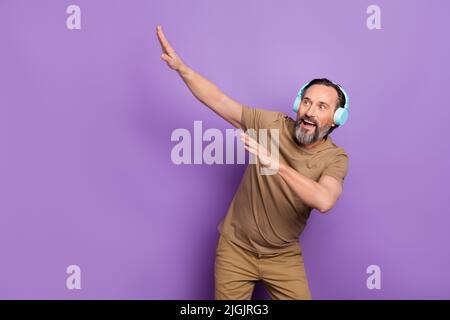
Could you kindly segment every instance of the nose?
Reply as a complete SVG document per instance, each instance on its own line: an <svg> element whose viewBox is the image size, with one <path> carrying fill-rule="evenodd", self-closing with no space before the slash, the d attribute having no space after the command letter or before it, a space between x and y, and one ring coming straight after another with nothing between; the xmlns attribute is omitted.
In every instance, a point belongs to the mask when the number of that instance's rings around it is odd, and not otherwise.
<svg viewBox="0 0 450 320"><path fill-rule="evenodd" d="M314 105L310 106L306 111L306 116L311 118L314 117L315 117L316 109Z"/></svg>

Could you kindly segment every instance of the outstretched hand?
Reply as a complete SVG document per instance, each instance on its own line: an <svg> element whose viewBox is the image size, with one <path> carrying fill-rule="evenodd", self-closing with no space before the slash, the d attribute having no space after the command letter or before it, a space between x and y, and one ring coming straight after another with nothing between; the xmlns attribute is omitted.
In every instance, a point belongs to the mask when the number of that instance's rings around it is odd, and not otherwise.
<svg viewBox="0 0 450 320"><path fill-rule="evenodd" d="M272 154L268 152L268 150L254 139L247 134L242 132L240 138L244 144L244 148L248 151L256 156L258 161L262 167L278 171L280 164L279 158Z"/></svg>
<svg viewBox="0 0 450 320"><path fill-rule="evenodd" d="M161 59L165 61L170 68L176 71L178 71L182 65L184 65L183 61L181 59L175 52L171 45L170 45L163 32L162 27L158 24L156 31L158 39L161 45L162 50Z"/></svg>

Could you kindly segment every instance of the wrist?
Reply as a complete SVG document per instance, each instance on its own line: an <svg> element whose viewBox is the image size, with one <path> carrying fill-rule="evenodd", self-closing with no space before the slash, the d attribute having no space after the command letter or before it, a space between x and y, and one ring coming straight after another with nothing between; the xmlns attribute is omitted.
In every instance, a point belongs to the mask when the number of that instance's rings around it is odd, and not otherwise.
<svg viewBox="0 0 450 320"><path fill-rule="evenodd" d="M284 164L281 160L278 165L278 174L282 175L286 173L287 168L286 164Z"/></svg>
<svg viewBox="0 0 450 320"><path fill-rule="evenodd" d="M190 72L190 68L185 64L183 62L177 70L177 71L181 76L185 76Z"/></svg>

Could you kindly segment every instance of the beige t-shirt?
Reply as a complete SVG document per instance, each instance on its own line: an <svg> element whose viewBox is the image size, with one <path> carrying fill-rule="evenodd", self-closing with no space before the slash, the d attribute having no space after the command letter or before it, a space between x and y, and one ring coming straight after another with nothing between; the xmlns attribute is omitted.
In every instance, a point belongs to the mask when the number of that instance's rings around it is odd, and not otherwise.
<svg viewBox="0 0 450 320"><path fill-rule="evenodd" d="M259 164L249 164L246 169L236 193L231 203L225 218L218 226L220 233L225 237L240 246L256 253L265 254L271 254L289 251L298 244L298 239L305 226L311 210L291 189L279 174L269 175L261 175ZM243 106L241 123L244 131L251 129L279 129L279 158L300 173L316 181L324 174L335 178L342 183L348 171L348 157L344 150L333 143L330 136L322 143L311 149L306 149L296 142L294 134L295 130L295 121L283 113ZM266 131L270 138L270 130Z"/></svg>

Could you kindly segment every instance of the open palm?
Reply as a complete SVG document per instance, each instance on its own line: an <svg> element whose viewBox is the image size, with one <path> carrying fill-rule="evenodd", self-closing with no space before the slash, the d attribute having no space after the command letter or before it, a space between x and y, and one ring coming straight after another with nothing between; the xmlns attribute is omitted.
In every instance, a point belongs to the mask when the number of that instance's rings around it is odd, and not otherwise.
<svg viewBox="0 0 450 320"><path fill-rule="evenodd" d="M240 139L244 144L244 148L257 157L257 161L264 167L275 170L278 170L279 166L279 158L268 152L268 150L254 139L247 134L242 132Z"/></svg>
<svg viewBox="0 0 450 320"><path fill-rule="evenodd" d="M169 43L164 34L161 26L159 24L156 31L159 42L160 42L163 53L160 55L161 59L165 61L170 68L176 71L178 71L183 64L183 62L179 56L177 55L172 47Z"/></svg>

